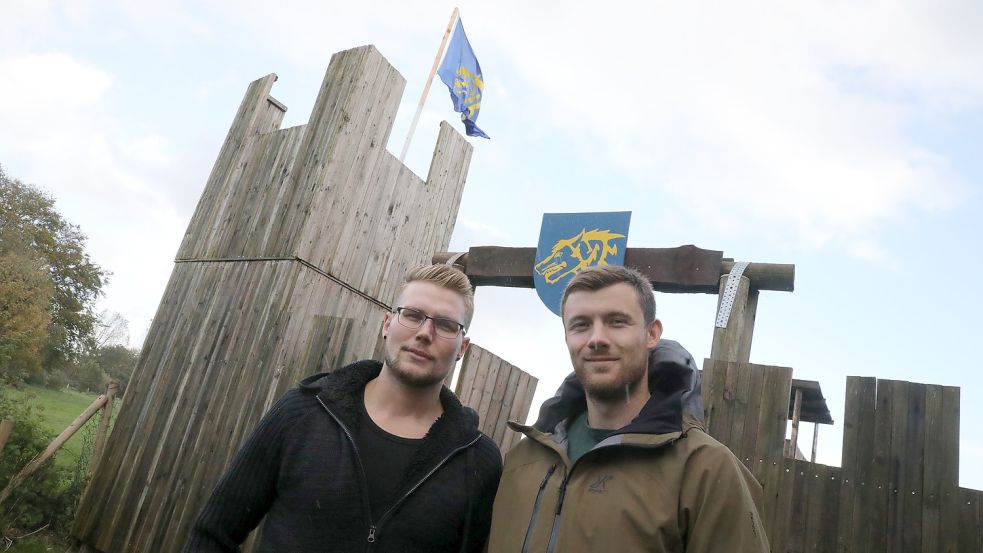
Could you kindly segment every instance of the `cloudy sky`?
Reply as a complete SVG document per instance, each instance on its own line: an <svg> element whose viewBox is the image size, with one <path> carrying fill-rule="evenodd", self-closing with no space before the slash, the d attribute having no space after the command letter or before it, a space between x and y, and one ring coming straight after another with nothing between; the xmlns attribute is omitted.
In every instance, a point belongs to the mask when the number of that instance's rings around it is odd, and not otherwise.
<svg viewBox="0 0 983 553"><path fill-rule="evenodd" d="M631 247L665 247L695 244L740 260L796 264L796 291L762 293L751 361L793 367L795 377L820 381L837 425L821 428L819 461L839 466L845 376L855 374L962 387L961 486L983 489L983 369L978 352L983 304L979 282L983 165L983 4L976 2L742 2L553 3L503 2L458 3L487 82L479 124L493 140L473 139L475 149L451 250L480 245L535 246L543 212L632 210ZM91 256L114 275L100 306L129 318L133 345L140 346L170 273L174 255L247 83L272 71L280 76L272 94L289 108L283 127L305 123L332 52L373 43L408 81L389 147L398 154L453 5L440 2L161 1L157 2L7 0L0 5L0 162L8 174L39 186L56 197L59 210L88 234ZM537 405L570 369L559 322L530 290L480 289L473 339L542 379ZM666 331L701 359L709 354L716 296L657 296ZM455 120L444 88L435 83L406 163L418 174L426 175L440 119Z"/></svg>

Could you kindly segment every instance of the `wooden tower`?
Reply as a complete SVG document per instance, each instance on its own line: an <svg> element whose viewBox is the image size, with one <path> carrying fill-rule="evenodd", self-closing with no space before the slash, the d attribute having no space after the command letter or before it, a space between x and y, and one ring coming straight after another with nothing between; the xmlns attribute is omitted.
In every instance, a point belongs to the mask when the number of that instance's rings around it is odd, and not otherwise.
<svg viewBox="0 0 983 553"><path fill-rule="evenodd" d="M83 549L109 552L178 552L206 497L244 439L273 401L305 375L326 371L357 359L379 357L381 323L405 272L447 248L455 222L472 151L470 144L446 123L442 124L427 179L417 177L385 149L405 81L372 45L333 55L307 125L279 129L286 107L269 95L277 76L271 74L250 84L219 154L179 250L176 263L148 335L103 458L80 505L73 533ZM516 390L521 372L502 371L511 375ZM527 376L522 384L536 386Z"/></svg>

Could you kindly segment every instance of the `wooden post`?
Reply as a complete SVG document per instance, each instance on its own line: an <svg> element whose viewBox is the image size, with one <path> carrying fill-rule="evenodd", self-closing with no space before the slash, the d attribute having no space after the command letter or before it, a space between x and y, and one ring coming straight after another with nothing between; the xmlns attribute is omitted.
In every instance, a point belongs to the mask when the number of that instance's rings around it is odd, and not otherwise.
<svg viewBox="0 0 983 553"><path fill-rule="evenodd" d="M750 353L758 296L758 289L751 289L749 278L742 276L733 303L729 319L725 328L714 328L714 333L710 358L726 361L749 362ZM722 299L729 275L722 275L719 282L720 298ZM720 304L718 299L718 310Z"/></svg>
<svg viewBox="0 0 983 553"><path fill-rule="evenodd" d="M6 487L0 493L0 505L4 502L19 485L42 466L60 447L106 403L108 396L104 394L98 398L57 437L50 444L46 449L24 466L20 472L13 477Z"/></svg>
<svg viewBox="0 0 983 553"><path fill-rule="evenodd" d="M91 480L91 477L94 473L101 458L107 438L109 424L111 419L114 399L118 388L118 383L114 381L110 383L105 395L106 399L101 411L94 447L90 459L90 463L87 475L87 480Z"/></svg>
<svg viewBox="0 0 983 553"><path fill-rule="evenodd" d="M14 424L14 420L3 419L5 420L0 421L0 455L2 455L3 450L7 440L12 431Z"/></svg>
<svg viewBox="0 0 983 553"><path fill-rule="evenodd" d="M785 456L794 459L796 458L798 431L801 413L802 393L800 389L796 389L794 403L791 436L789 446L789 450Z"/></svg>
<svg viewBox="0 0 983 553"><path fill-rule="evenodd" d="M811 456L811 462L815 463L816 459L818 439L818 431L819 423L815 421L814 426L814 430L812 447Z"/></svg>

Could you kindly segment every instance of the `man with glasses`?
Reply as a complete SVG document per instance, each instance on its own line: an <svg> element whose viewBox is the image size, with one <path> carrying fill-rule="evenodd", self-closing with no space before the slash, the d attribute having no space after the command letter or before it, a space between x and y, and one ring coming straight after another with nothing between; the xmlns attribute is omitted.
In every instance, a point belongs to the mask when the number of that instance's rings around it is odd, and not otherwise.
<svg viewBox="0 0 983 553"><path fill-rule="evenodd" d="M184 552L240 551L238 547L265 516L258 552L363 551L422 553L481 552L488 535L492 503L502 468L498 447L478 430L476 412L462 405L442 383L470 344L465 332L473 314L473 292L466 275L447 265L437 265L410 270L397 294L394 310L384 315L382 333L385 343L384 361L360 361L328 373L305 378L297 389L289 391L266 415L231 464L199 516Z"/></svg>

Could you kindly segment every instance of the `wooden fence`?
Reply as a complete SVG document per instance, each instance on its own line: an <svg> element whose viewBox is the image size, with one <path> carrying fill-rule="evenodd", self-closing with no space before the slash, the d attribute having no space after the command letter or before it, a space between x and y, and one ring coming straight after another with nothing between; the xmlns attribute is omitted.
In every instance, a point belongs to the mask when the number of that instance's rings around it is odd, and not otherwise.
<svg viewBox="0 0 983 553"><path fill-rule="evenodd" d="M407 268L428 262L434 253L448 248L473 148L446 123L442 124L427 180L421 180L385 149L405 81L372 46L340 52L333 56L307 126L279 129L286 108L270 96L275 74L251 83L224 143L178 253L174 269L150 329L103 458L80 505L73 533L83 549L113 552L178 552L200 507L239 446L272 402L302 377L362 358L380 358L382 320ZM524 406L514 403L505 411L527 412L531 391ZM529 377L510 372L521 382L531 390ZM485 410L506 400L496 395Z"/></svg>
<svg viewBox="0 0 983 553"><path fill-rule="evenodd" d="M477 345L471 344L461 365L460 374L456 388L456 393L463 403L475 409L480 417L480 429L497 442L504 455L522 436L509 428L506 423L510 420L525 422L539 380Z"/></svg>
<svg viewBox="0 0 983 553"><path fill-rule="evenodd" d="M842 467L833 467L784 457L783 452L792 369L707 359L704 366L704 388L708 428L712 436L729 446L761 482L765 493L764 516L773 552L858 552L947 552L977 553L983 550L983 492L958 487L959 388L870 378L850 377L847 382Z"/></svg>

